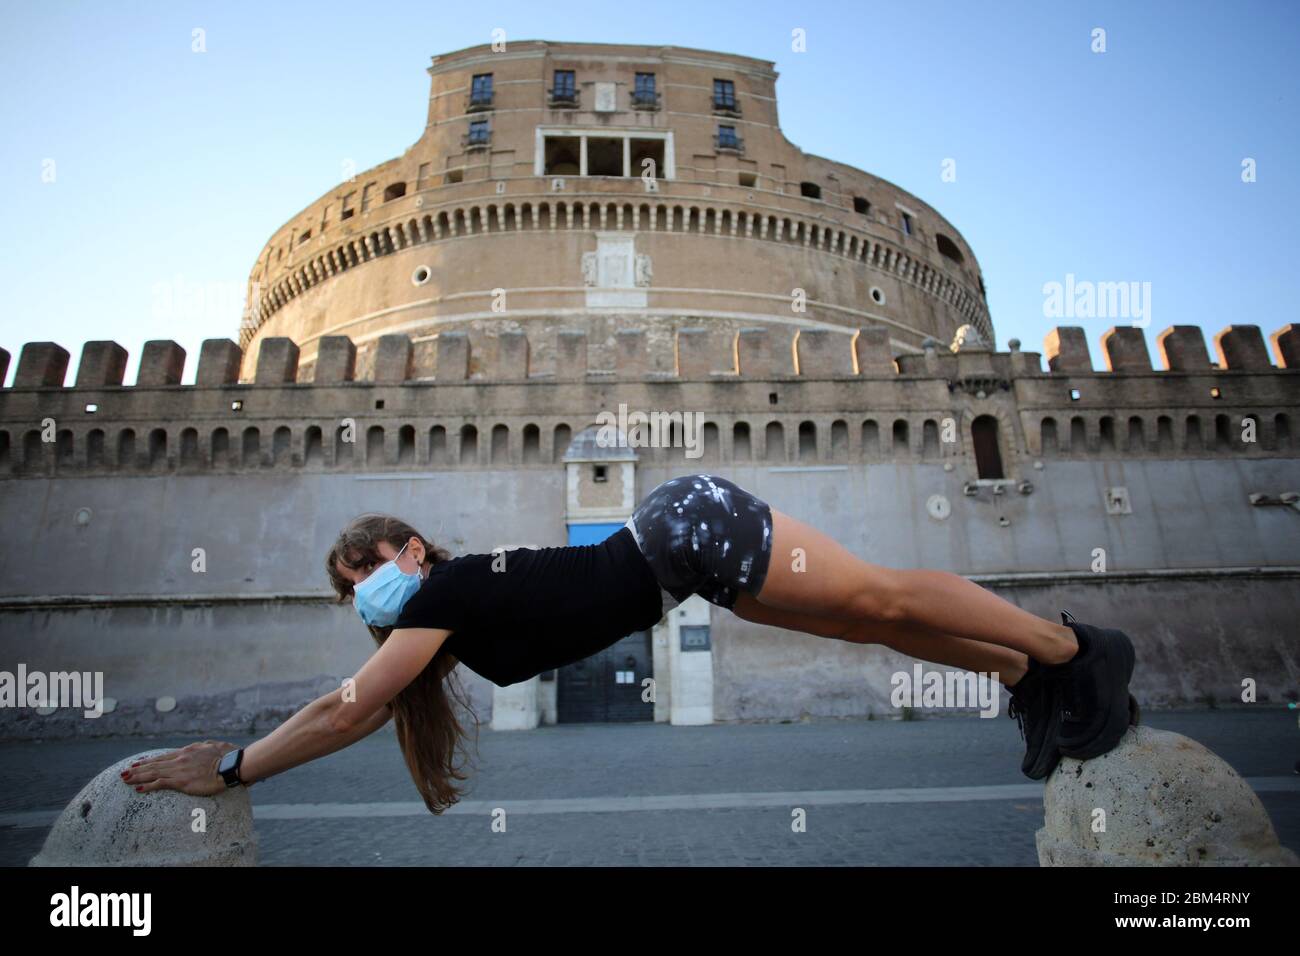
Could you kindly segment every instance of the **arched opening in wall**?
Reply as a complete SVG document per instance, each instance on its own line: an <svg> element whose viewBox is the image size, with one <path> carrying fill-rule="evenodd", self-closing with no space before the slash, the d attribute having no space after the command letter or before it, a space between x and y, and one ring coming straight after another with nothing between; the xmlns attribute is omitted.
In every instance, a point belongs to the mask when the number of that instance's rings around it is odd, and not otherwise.
<svg viewBox="0 0 1300 956"><path fill-rule="evenodd" d="M863 422L861 430L861 445L863 457L868 459L880 457L880 437L878 423L874 420L868 419Z"/></svg>
<svg viewBox="0 0 1300 956"><path fill-rule="evenodd" d="M784 431L781 423L776 421L767 423L765 431L765 460L772 462L780 462L786 459L784 443Z"/></svg>
<svg viewBox="0 0 1300 956"><path fill-rule="evenodd" d="M1042 419L1040 426L1040 436L1041 452L1044 456L1056 454L1059 450L1059 444L1056 420L1050 416Z"/></svg>
<svg viewBox="0 0 1300 956"><path fill-rule="evenodd" d="M731 234L733 222L731 211L729 210L723 210L719 220L718 231L724 234Z"/></svg>
<svg viewBox="0 0 1300 956"><path fill-rule="evenodd" d="M561 461L572 439L572 431L570 426L566 424L561 424L556 426L553 432L552 453L551 461L557 463Z"/></svg>
<svg viewBox="0 0 1300 956"><path fill-rule="evenodd" d="M519 229L518 219L515 206L512 204L505 204L502 220L505 231L515 231Z"/></svg>
<svg viewBox="0 0 1300 956"><path fill-rule="evenodd" d="M1084 455L1088 452L1086 425L1084 418L1080 416L1075 416L1071 418L1070 429L1070 439L1069 452L1074 455Z"/></svg>
<svg viewBox="0 0 1300 956"><path fill-rule="evenodd" d="M45 444L41 440L40 431L33 429L25 433L23 443L23 457L22 466L24 471L30 473L40 473L46 468L45 451Z"/></svg>
<svg viewBox="0 0 1300 956"><path fill-rule="evenodd" d="M322 430L319 426L313 425L306 429L304 437L304 464L310 466L317 466L322 465L324 460L323 451L323 435Z"/></svg>
<svg viewBox="0 0 1300 956"><path fill-rule="evenodd" d="M1127 451L1132 452L1141 452L1145 450L1146 444L1144 432L1144 424L1142 418L1138 416L1130 416L1128 420Z"/></svg>
<svg viewBox="0 0 1300 956"><path fill-rule="evenodd" d="M625 203L622 208L623 218L622 223L618 228L630 230L634 228L635 215L633 206L629 203Z"/></svg>
<svg viewBox="0 0 1300 956"><path fill-rule="evenodd" d="M242 443L241 465L245 467L256 466L260 464L260 431L255 427L248 427L243 431Z"/></svg>
<svg viewBox="0 0 1300 956"><path fill-rule="evenodd" d="M1172 421L1170 417L1165 415L1160 415L1157 420L1156 447L1158 451L1163 451L1167 452L1174 450L1174 442L1172 430Z"/></svg>
<svg viewBox="0 0 1300 956"><path fill-rule="evenodd" d="M407 424L399 427L398 440L398 463L404 465L414 464L416 460L415 435L414 426Z"/></svg>
<svg viewBox="0 0 1300 956"><path fill-rule="evenodd" d="M935 237L938 250L945 257L960 265L964 262L964 257L961 251L955 242L947 236L936 232Z"/></svg>
<svg viewBox="0 0 1300 956"><path fill-rule="evenodd" d="M798 425L798 459L802 461L816 460L817 455L817 446L816 425L811 421L805 420Z"/></svg>
<svg viewBox="0 0 1300 956"><path fill-rule="evenodd" d="M505 424L499 423L493 427L491 434L490 461L494 464L509 463L509 430Z"/></svg>
<svg viewBox="0 0 1300 956"><path fill-rule="evenodd" d="M983 479L1004 479L1004 473L1000 448L998 422L993 415L979 415L973 421L971 427L971 437L976 459L978 478Z"/></svg>
<svg viewBox="0 0 1300 956"><path fill-rule="evenodd" d="M6 430L0 430L0 469L7 472L12 470L12 462L10 444L10 433ZM100 432L101 438L102 441L102 432Z"/></svg>
<svg viewBox="0 0 1300 956"><path fill-rule="evenodd" d="M339 468L353 466L355 462L355 449L356 445L354 427L339 426L335 433L334 466Z"/></svg>
<svg viewBox="0 0 1300 956"><path fill-rule="evenodd" d="M74 443L73 434L70 429L61 429L56 434L56 461L57 465L66 467L72 465L74 454Z"/></svg>
<svg viewBox="0 0 1300 956"><path fill-rule="evenodd" d="M686 231L690 233L696 233L700 232L700 222L699 211L697 207L690 207Z"/></svg>
<svg viewBox="0 0 1300 956"><path fill-rule="evenodd" d="M717 211L710 207L705 210L703 233L712 234L718 233L718 226Z"/></svg>
<svg viewBox="0 0 1300 956"><path fill-rule="evenodd" d="M194 466L199 464L199 458L197 430L193 428L184 428L180 436L180 465L185 466Z"/></svg>
<svg viewBox="0 0 1300 956"><path fill-rule="evenodd" d="M402 197L406 195L407 184L404 182L399 182L391 184L385 188L383 195L383 202L389 202Z"/></svg>
<svg viewBox="0 0 1300 956"><path fill-rule="evenodd" d="M657 206L654 211L654 229L658 231L667 231L667 221L668 211L666 207L662 206Z"/></svg>
<svg viewBox="0 0 1300 956"><path fill-rule="evenodd" d="M821 188L818 184L808 181L804 181L800 183L800 195L806 198L821 199Z"/></svg>
<svg viewBox="0 0 1300 956"><path fill-rule="evenodd" d="M460 444L459 465L472 465L478 462L478 430L473 424L464 424L460 431Z"/></svg>
<svg viewBox="0 0 1300 956"><path fill-rule="evenodd" d="M272 441L272 456L274 465L291 465L291 449L292 437L290 428L286 426L280 426L274 431Z"/></svg>
<svg viewBox="0 0 1300 956"><path fill-rule="evenodd" d="M846 420L838 419L831 424L831 460L840 461L847 460L849 453L849 445L848 426Z"/></svg>
<svg viewBox="0 0 1300 956"><path fill-rule="evenodd" d="M210 447L211 463L212 467L225 468L230 466L230 436L228 430L222 426L212 432L210 439Z"/></svg>
<svg viewBox="0 0 1300 956"><path fill-rule="evenodd" d="M167 439L166 430L159 428L150 430L148 441L148 459L150 468L165 468L167 461Z"/></svg>
<svg viewBox="0 0 1300 956"><path fill-rule="evenodd" d="M443 465L450 463L446 430L443 425L435 425L430 428L429 437L429 463Z"/></svg>
<svg viewBox="0 0 1300 956"><path fill-rule="evenodd" d="M87 466L91 468L98 468L103 466L105 462L105 434L103 430L97 428L90 431L87 436ZM3 439L7 456L8 433L6 432Z"/></svg>
<svg viewBox="0 0 1300 956"><path fill-rule="evenodd" d="M736 422L733 427L733 461L749 461L752 457L751 437L749 424L745 422Z"/></svg>
<svg viewBox="0 0 1300 956"><path fill-rule="evenodd" d="M870 215L871 203L865 197L856 196L853 198L854 212L863 215Z"/></svg>
<svg viewBox="0 0 1300 956"><path fill-rule="evenodd" d="M927 419L923 422L922 453L922 459L936 459L940 457L940 444L937 423L932 419Z"/></svg>
<svg viewBox="0 0 1300 956"><path fill-rule="evenodd" d="M1217 414L1215 418L1215 446L1218 451L1231 451L1239 449L1239 443L1232 435L1229 416L1225 414Z"/></svg>
<svg viewBox="0 0 1300 956"><path fill-rule="evenodd" d="M1185 451L1203 451L1204 447L1200 418L1196 415L1189 415L1186 420Z"/></svg>
<svg viewBox="0 0 1300 956"><path fill-rule="evenodd" d="M128 428L122 430L118 435L117 459L116 463L119 469L133 469L136 465L135 433L133 429ZM25 448L24 459L30 461L30 456ZM37 433L29 433L29 436Z"/></svg>
<svg viewBox="0 0 1300 956"><path fill-rule="evenodd" d="M702 442L703 459L712 462L721 461L721 452L719 430L717 424L713 422L705 422L703 427Z"/></svg>
<svg viewBox="0 0 1300 956"><path fill-rule="evenodd" d="M1099 448L1102 453L1112 452L1116 449L1114 421L1112 416L1102 416L1099 422Z"/></svg>
<svg viewBox="0 0 1300 956"><path fill-rule="evenodd" d="M1279 450L1289 450L1292 446L1292 437L1288 415L1284 413L1277 413L1274 417L1274 447Z"/></svg>
<svg viewBox="0 0 1300 956"><path fill-rule="evenodd" d="M537 464L541 462L540 445L540 431L538 426L532 422L524 426L522 437L522 461L524 465Z"/></svg>
<svg viewBox="0 0 1300 956"><path fill-rule="evenodd" d="M377 425L373 425L366 431L365 464L368 466L385 464L384 445L384 427Z"/></svg>
<svg viewBox="0 0 1300 956"><path fill-rule="evenodd" d="M909 425L906 419L895 419L892 428L892 440L891 453L893 457L904 456L910 454L909 439Z"/></svg>

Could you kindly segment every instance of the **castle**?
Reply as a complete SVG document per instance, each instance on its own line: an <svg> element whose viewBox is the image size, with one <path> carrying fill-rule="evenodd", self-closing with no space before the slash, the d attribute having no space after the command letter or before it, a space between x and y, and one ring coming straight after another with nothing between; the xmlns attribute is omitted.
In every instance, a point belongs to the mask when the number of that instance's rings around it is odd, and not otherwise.
<svg viewBox="0 0 1300 956"><path fill-rule="evenodd" d="M434 58L427 129L402 157L350 177L281 227L258 256L237 338L204 341L193 386L181 384L187 356L174 341L147 342L134 386L123 387L128 354L114 341L86 342L74 384L66 383L69 353L51 341L24 345L11 388L0 389L0 509L7 529L0 611L0 669L103 671L112 710L94 722L52 713L0 713L7 735L261 727L352 675L374 647L350 605L335 606L320 563L338 528L359 511L393 511L454 553L598 541L622 524L643 492L688 470L723 474L877 564L955 570L1045 617L1068 607L1078 618L1125 627L1139 648L1134 690L1147 705L1238 701L1247 682L1259 700L1295 699L1300 608L1299 326L1229 325L1213 337L1214 360L1199 328L1174 324L1157 335L1158 369L1140 327L1117 325L1100 337L1098 371L1082 327L1050 329L1041 352L997 348L977 259L961 235L926 203L865 172L799 151L779 132L773 63L690 48L532 42L476 47ZM889 712L890 673L910 664L891 651L760 628L694 598L595 658L505 689L465 674L480 712L504 729L567 720L658 719L677 723ZM628 411L664 420L666 441L599 442L596 422Z"/></svg>

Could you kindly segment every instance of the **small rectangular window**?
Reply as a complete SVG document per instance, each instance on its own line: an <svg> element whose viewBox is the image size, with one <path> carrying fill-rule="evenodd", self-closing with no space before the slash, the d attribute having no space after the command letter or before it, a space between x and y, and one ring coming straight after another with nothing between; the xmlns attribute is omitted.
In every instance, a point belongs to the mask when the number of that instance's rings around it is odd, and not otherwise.
<svg viewBox="0 0 1300 956"><path fill-rule="evenodd" d="M907 212L902 212L901 215L902 230L905 235L913 235L913 230L912 217Z"/></svg>
<svg viewBox="0 0 1300 956"><path fill-rule="evenodd" d="M363 214L367 212L370 206L374 188L376 183L372 182L366 184L363 188L362 193L360 210Z"/></svg>
<svg viewBox="0 0 1300 956"><path fill-rule="evenodd" d="M657 96L655 82L655 74L638 72L635 76L633 94L633 105L641 107L657 107Z"/></svg>
<svg viewBox="0 0 1300 956"><path fill-rule="evenodd" d="M606 465L595 465L593 469L593 482L607 482L608 478Z"/></svg>
<svg viewBox="0 0 1300 956"><path fill-rule="evenodd" d="M718 148L737 148L739 144L737 139L735 127L730 125L719 125L718 130Z"/></svg>
<svg viewBox="0 0 1300 956"><path fill-rule="evenodd" d="M870 205L869 201L862 197L855 196L853 200L855 213L866 215L870 213Z"/></svg>
<svg viewBox="0 0 1300 956"><path fill-rule="evenodd" d="M734 81L721 79L714 79L714 109L734 110L736 105Z"/></svg>
<svg viewBox="0 0 1300 956"><path fill-rule="evenodd" d="M572 98L575 90L575 72L571 70L556 70L554 74L553 93L556 98Z"/></svg>
<svg viewBox="0 0 1300 956"><path fill-rule="evenodd" d="M467 142L470 145L478 145L487 144L489 137L488 124L486 120L476 120L470 122L469 135Z"/></svg>
<svg viewBox="0 0 1300 956"><path fill-rule="evenodd" d="M493 97L492 73L474 75L472 79L470 104L474 106L490 105Z"/></svg>

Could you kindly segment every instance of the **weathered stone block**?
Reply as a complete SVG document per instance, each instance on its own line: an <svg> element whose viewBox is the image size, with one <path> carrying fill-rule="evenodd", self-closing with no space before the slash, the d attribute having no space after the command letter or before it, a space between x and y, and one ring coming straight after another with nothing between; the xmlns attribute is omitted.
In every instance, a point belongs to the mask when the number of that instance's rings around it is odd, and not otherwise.
<svg viewBox="0 0 1300 956"><path fill-rule="evenodd" d="M740 377L761 379L773 375L790 374L790 369L782 367L774 351L774 333L767 328L762 327L740 328L736 336L736 370Z"/></svg>
<svg viewBox="0 0 1300 956"><path fill-rule="evenodd" d="M470 353L470 341L467 333L462 331L447 331L439 334L436 373L436 380L440 382L463 382L468 378Z"/></svg>
<svg viewBox="0 0 1300 956"><path fill-rule="evenodd" d="M152 340L145 343L137 376L137 385L150 387L179 385L183 376L186 354L184 349L176 342L169 340Z"/></svg>
<svg viewBox="0 0 1300 956"><path fill-rule="evenodd" d="M73 798L54 823L40 852L29 862L29 866L83 867L114 866L255 866L257 847L248 789L236 786L211 797L198 797L168 789L139 793L120 779L119 773L139 758L170 752L164 748L128 755L96 776ZM194 832L195 809L204 811L204 831Z"/></svg>
<svg viewBox="0 0 1300 956"><path fill-rule="evenodd" d="M1092 363L1085 333L1082 327L1055 327L1044 339L1044 353L1047 357L1049 370L1053 372L1092 372Z"/></svg>
<svg viewBox="0 0 1300 956"><path fill-rule="evenodd" d="M1292 323L1280 328L1273 333L1271 339L1279 368L1292 369L1300 368L1300 325ZM0 381L3 377L3 373L0 369Z"/></svg>
<svg viewBox="0 0 1300 956"><path fill-rule="evenodd" d="M299 348L289 337L269 337L262 340L259 350L254 379L254 384L282 384L295 382L299 357Z"/></svg>
<svg viewBox="0 0 1300 956"><path fill-rule="evenodd" d="M556 335L555 379L562 381L581 381L586 377L588 366L588 342L585 330L575 329L558 329Z"/></svg>
<svg viewBox="0 0 1300 956"><path fill-rule="evenodd" d="M38 387L63 386L70 356L65 349L53 342L34 342L23 345L15 375L14 387Z"/></svg>
<svg viewBox="0 0 1300 956"><path fill-rule="evenodd" d="M682 378L708 378L716 366L714 351L716 336L712 330L704 328L679 328L674 337L676 374Z"/></svg>
<svg viewBox="0 0 1300 956"><path fill-rule="evenodd" d="M616 360L616 376L622 378L639 378L646 376L649 366L644 341L644 331L639 329L624 329L617 332L615 338Z"/></svg>
<svg viewBox="0 0 1300 956"><path fill-rule="evenodd" d="M89 341L84 344L76 378L76 387L122 386L128 357L126 349L114 341L108 340Z"/></svg>
<svg viewBox="0 0 1300 956"><path fill-rule="evenodd" d="M345 335L332 335L319 338L313 381L317 384L335 384L354 380L356 368L357 349L350 337Z"/></svg>
<svg viewBox="0 0 1300 956"><path fill-rule="evenodd" d="M853 347L850 337L842 333L824 329L799 329L795 339L799 376L809 378L827 378L853 375Z"/></svg>
<svg viewBox="0 0 1300 956"><path fill-rule="evenodd" d="M867 326L859 329L854 344L858 364L859 374L866 376L895 376L897 372L892 353L889 330L882 326Z"/></svg>
<svg viewBox="0 0 1300 956"><path fill-rule="evenodd" d="M1237 370L1266 370L1272 367L1260 327L1256 325L1229 325L1214 338L1221 368Z"/></svg>
<svg viewBox="0 0 1300 956"><path fill-rule="evenodd" d="M1280 846L1267 812L1250 786L1223 760L1197 742L1181 735L1141 725L1130 728L1116 749L1086 762L1064 757L1045 785L1045 826L1035 834L1041 866L1206 866L1299 865L1295 853ZM1104 831L1095 825L1104 819Z"/></svg>
<svg viewBox="0 0 1300 956"><path fill-rule="evenodd" d="M1142 328L1130 326L1114 326L1102 335L1101 342L1109 371L1151 371L1152 365Z"/></svg>
<svg viewBox="0 0 1300 956"><path fill-rule="evenodd" d="M496 378L505 381L516 381L527 380L529 376L530 347L528 337L523 330L504 330L497 336L497 359Z"/></svg>
<svg viewBox="0 0 1300 956"><path fill-rule="evenodd" d="M389 334L380 336L375 346L376 350L373 372L373 382L387 384L404 382L410 378L412 365L412 344L409 336L405 334Z"/></svg>
<svg viewBox="0 0 1300 956"><path fill-rule="evenodd" d="M202 343L196 379L196 386L219 386L238 383L240 369L243 357L243 349L233 341L228 339L207 339Z"/></svg>
<svg viewBox="0 0 1300 956"><path fill-rule="evenodd" d="M1185 325L1176 325L1163 330L1157 338L1157 346L1160 351L1165 368L1174 371L1207 371L1212 367L1201 329L1197 326Z"/></svg>

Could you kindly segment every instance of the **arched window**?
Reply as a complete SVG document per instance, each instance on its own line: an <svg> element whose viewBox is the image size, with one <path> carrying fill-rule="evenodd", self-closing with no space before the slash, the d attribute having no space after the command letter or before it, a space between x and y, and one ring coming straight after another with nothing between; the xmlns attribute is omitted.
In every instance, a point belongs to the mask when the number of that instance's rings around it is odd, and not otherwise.
<svg viewBox="0 0 1300 956"><path fill-rule="evenodd" d="M980 415L972 422L971 431L979 479L1000 479L1004 478L998 435L998 422L992 415Z"/></svg>
<svg viewBox="0 0 1300 956"><path fill-rule="evenodd" d="M939 252L944 256L959 264L964 263L964 257L959 248L954 241L945 235L941 234L936 234L936 244Z"/></svg>

